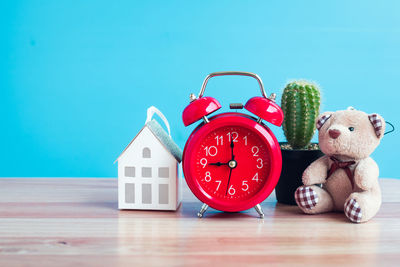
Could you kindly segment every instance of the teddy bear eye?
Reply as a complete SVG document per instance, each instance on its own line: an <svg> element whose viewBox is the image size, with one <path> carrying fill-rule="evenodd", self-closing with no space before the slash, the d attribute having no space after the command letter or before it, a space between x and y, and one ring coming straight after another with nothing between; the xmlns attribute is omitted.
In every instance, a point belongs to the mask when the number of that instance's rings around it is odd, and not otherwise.
<svg viewBox="0 0 400 267"><path fill-rule="evenodd" d="M354 131L354 127L349 127L349 129L348 127L349 131Z"/></svg>

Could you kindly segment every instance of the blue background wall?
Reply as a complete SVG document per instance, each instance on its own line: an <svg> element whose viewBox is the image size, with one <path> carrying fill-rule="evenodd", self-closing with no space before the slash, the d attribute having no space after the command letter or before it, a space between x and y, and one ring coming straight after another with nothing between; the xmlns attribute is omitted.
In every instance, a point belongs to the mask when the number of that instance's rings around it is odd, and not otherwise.
<svg viewBox="0 0 400 267"><path fill-rule="evenodd" d="M182 148L193 127L185 128L181 121L181 112L188 103L188 95L192 92L198 93L203 79L209 72L225 70L241 70L255 72L262 77L268 93L277 92L279 98L286 81L295 78L315 79L323 89L322 111L342 109L352 106L370 113L377 112L398 126L399 105L400 43L400 1L248 1L61 1L2 1L0 5L0 118L1 122L0 141L0 176L44 176L117 177L117 167L112 164L124 147L143 125L147 107L153 104L162 110L170 121L175 139ZM210 82L206 93L217 98L226 106L231 102L242 102L259 93L256 82L248 78L216 78ZM382 177L398 177L396 154L400 141L396 132L386 136L373 156L380 165ZM280 129L272 127L279 140L285 139Z"/></svg>

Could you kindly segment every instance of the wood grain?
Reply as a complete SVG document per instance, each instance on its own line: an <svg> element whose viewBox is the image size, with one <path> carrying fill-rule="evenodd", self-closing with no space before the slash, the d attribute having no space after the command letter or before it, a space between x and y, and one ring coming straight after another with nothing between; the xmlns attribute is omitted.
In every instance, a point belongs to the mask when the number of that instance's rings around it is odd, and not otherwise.
<svg viewBox="0 0 400 267"><path fill-rule="evenodd" d="M277 204L273 194L262 204L266 216L264 220L258 219L255 210L250 210L239 213L224 213L213 210L208 211L203 219L198 219L195 215L201 205L184 184L183 204L177 212L137 211L118 211L117 206L117 180L101 178L64 178L60 179L44 178L0 178L0 266L111 266L166 266L229 265L242 266L251 265L295 266L325 265L397 266L400 259L400 196L397 192L400 188L400 180L390 179L381 179L384 201L381 210L373 220L364 224L349 223L342 212L311 216L302 214L297 207Z"/></svg>

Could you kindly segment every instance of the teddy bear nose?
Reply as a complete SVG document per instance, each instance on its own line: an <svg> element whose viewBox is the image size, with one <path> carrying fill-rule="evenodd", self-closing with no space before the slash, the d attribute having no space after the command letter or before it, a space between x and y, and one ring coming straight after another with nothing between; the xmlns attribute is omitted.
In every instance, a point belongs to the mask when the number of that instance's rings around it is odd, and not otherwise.
<svg viewBox="0 0 400 267"><path fill-rule="evenodd" d="M339 137L341 133L340 131L335 129L334 130L330 129L332 130L329 130L329 136L334 139L338 138Z"/></svg>

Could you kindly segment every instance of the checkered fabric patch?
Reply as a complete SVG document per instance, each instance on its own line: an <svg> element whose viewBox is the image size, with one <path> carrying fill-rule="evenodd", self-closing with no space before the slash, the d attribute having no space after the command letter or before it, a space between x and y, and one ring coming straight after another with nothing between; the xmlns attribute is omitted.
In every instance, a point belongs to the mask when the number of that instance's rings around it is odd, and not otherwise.
<svg viewBox="0 0 400 267"><path fill-rule="evenodd" d="M318 201L318 197L314 190L311 188L307 186L302 186L297 189L295 193L295 198L296 202L299 206L303 208L310 209L314 208L317 205Z"/></svg>
<svg viewBox="0 0 400 267"><path fill-rule="evenodd" d="M320 118L319 118L316 124L317 129L320 130L320 129L331 116L332 115L324 115Z"/></svg>
<svg viewBox="0 0 400 267"><path fill-rule="evenodd" d="M359 205L355 199L349 199L345 204L345 214L352 222L356 222L358 223L361 221L362 215L361 209Z"/></svg>
<svg viewBox="0 0 400 267"><path fill-rule="evenodd" d="M379 118L377 114L372 114L368 116L370 121L372 124L375 130L376 136L379 138L381 135L382 126L382 122Z"/></svg>

